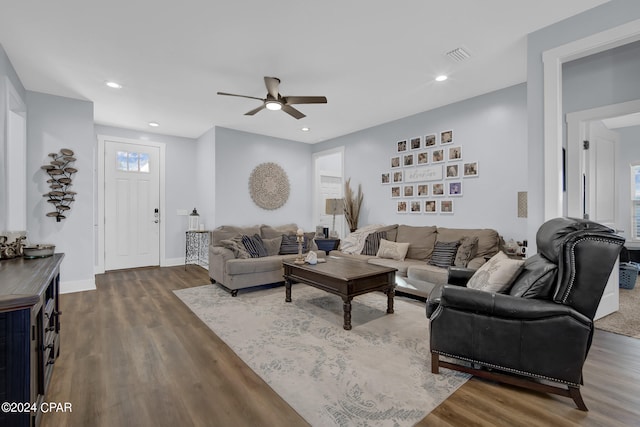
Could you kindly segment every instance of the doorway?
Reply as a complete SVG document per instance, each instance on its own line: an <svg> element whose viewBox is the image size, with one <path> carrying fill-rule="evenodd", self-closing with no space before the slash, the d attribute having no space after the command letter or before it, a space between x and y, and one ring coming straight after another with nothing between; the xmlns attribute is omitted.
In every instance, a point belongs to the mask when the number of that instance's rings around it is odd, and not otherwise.
<svg viewBox="0 0 640 427"><path fill-rule="evenodd" d="M98 135L98 191L97 252L96 273L103 273L107 270L163 265L164 255L165 228L163 223L164 205L164 168L165 144L159 143Z"/></svg>

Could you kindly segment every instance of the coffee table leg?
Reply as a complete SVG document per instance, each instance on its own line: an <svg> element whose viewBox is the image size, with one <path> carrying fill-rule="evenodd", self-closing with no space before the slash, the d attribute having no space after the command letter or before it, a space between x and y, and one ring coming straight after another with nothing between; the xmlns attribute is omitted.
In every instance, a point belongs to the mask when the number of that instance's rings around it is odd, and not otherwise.
<svg viewBox="0 0 640 427"><path fill-rule="evenodd" d="M286 295L285 302L291 302L291 281L287 278L285 278L285 289Z"/></svg>
<svg viewBox="0 0 640 427"><path fill-rule="evenodd" d="M350 297L343 297L344 323L343 328L346 330L350 330L352 329L351 320L351 308L352 310L351 302L352 298Z"/></svg>
<svg viewBox="0 0 640 427"><path fill-rule="evenodd" d="M395 289L392 285L392 287L388 288L386 292L388 297L387 304L387 313L389 314L394 313L394 303Z"/></svg>

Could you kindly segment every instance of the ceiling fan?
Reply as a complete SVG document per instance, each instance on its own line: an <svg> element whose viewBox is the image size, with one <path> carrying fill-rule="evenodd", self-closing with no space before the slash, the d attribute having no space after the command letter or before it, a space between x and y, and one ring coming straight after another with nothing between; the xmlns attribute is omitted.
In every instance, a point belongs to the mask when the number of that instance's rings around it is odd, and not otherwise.
<svg viewBox="0 0 640 427"><path fill-rule="evenodd" d="M291 105L298 104L312 104L327 103L327 98L323 96L283 96L279 93L278 88L280 81L278 78L265 76L264 79L267 90L266 98L261 98L250 96L234 94L222 92L217 92L218 95L233 96L259 100L263 102L261 106L250 111L244 114L251 116L266 108L270 110L282 110L298 120L306 116Z"/></svg>

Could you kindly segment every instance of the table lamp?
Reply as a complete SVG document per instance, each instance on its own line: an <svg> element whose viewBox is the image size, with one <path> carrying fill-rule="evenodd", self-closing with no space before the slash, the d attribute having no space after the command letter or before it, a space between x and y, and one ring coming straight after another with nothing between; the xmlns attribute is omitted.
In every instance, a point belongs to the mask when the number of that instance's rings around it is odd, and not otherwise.
<svg viewBox="0 0 640 427"><path fill-rule="evenodd" d="M335 216L344 214L344 199L326 199L325 212L328 215L333 215L333 223L331 232L330 237L337 238L337 233L335 229Z"/></svg>

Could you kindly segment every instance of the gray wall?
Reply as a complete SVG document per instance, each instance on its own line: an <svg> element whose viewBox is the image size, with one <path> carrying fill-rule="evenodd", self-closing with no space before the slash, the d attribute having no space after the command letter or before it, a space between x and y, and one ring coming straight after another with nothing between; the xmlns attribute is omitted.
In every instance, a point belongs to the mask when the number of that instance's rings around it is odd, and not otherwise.
<svg viewBox="0 0 640 427"><path fill-rule="evenodd" d="M527 190L526 95L526 86L521 84L501 90L367 129L312 146L315 152L339 146L345 146L345 178L351 177L354 188L362 184L364 198L360 221L361 225L380 223L388 224L397 223L417 225L427 224L448 227L471 228L496 228L505 238L526 239L526 219L517 218L517 192ZM479 178L463 178L463 196L454 198L455 215L396 214L396 199L390 198L390 186L380 184L380 173L390 171L389 164L391 156L396 154L396 141L438 132L452 129L454 133L454 145L462 145L463 161L479 161Z"/></svg>
<svg viewBox="0 0 640 427"><path fill-rule="evenodd" d="M8 77L13 85L19 93L23 100L24 100L26 96L26 92L24 87L15 70L6 52L0 43L0 76L4 75Z"/></svg>
<svg viewBox="0 0 640 427"><path fill-rule="evenodd" d="M544 96L542 56L543 52L568 43L618 26L640 18L640 2L636 0L614 0L599 6L528 35L527 42L527 93L528 115L528 138L529 210L528 233L530 242L534 242L535 233L544 220L544 167L543 154L544 132L543 107Z"/></svg>
<svg viewBox="0 0 640 427"><path fill-rule="evenodd" d="M311 177L311 148L308 144L217 127L215 137L215 181L216 185L215 196L215 226L228 224L239 225L250 225L259 224L280 225L288 223L295 223L307 230L315 230L311 223ZM250 197L248 184L250 175L256 166L266 162L273 162L282 167L287 174L290 186L290 196L284 206L275 210L266 210L257 206Z"/></svg>
<svg viewBox="0 0 640 427"><path fill-rule="evenodd" d="M29 241L33 243L55 243L57 252L64 252L66 256L61 268L62 290L90 288L94 286L94 208L94 191L95 139L93 125L93 103L34 92L26 91L27 111L27 225ZM74 166L78 171L74 176L72 189L78 193L67 218L59 222L45 215L53 209L42 195L50 190L46 182L49 177L40 167L50 162L49 153L56 153L64 147L73 150L77 159Z"/></svg>
<svg viewBox="0 0 640 427"><path fill-rule="evenodd" d="M148 133L107 126L95 125L95 134L164 143L166 147L166 157L165 161L166 173L166 200L166 211L162 215L165 225L165 256L168 264L178 264L184 262L185 244L185 232L187 228L187 217L177 215L177 210L181 209L191 211L194 207L198 207L197 160L197 151L196 140L188 138L176 137L153 133Z"/></svg>
<svg viewBox="0 0 640 427"><path fill-rule="evenodd" d="M216 223L215 216L215 198L216 188L215 171L216 147L215 140L216 130L214 126L197 139L197 172L198 210L200 214L200 219L207 229L213 229Z"/></svg>

